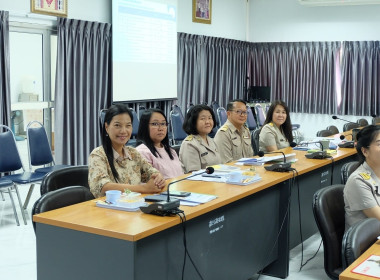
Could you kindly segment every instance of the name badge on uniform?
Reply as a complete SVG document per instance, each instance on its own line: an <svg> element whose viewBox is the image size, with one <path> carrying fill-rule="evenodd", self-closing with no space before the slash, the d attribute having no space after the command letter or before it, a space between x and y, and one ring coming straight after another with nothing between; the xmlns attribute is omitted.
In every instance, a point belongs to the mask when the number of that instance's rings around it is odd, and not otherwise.
<svg viewBox="0 0 380 280"><path fill-rule="evenodd" d="M200 155L202 157L207 155L209 153L207 152L203 153Z"/></svg>
<svg viewBox="0 0 380 280"><path fill-rule="evenodd" d="M236 137L235 137L230 140L234 140L238 138Z"/></svg>
<svg viewBox="0 0 380 280"><path fill-rule="evenodd" d="M280 139L280 142L286 141L284 139Z"/></svg>

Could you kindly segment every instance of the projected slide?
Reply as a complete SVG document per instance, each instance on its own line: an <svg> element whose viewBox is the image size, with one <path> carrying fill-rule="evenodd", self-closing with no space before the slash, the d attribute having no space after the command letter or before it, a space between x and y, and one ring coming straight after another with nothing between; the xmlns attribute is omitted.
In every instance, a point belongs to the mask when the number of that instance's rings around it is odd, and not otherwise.
<svg viewBox="0 0 380 280"><path fill-rule="evenodd" d="M155 100L177 98L177 5L177 1L169 0L153 0L149 1L141 0L113 0L112 4L113 24L113 101L132 101Z"/></svg>

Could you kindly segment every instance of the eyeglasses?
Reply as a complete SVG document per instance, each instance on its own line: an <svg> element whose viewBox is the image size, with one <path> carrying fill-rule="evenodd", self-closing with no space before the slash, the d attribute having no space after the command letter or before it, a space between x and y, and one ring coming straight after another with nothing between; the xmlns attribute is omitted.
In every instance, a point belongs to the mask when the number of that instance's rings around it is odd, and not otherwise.
<svg viewBox="0 0 380 280"><path fill-rule="evenodd" d="M148 123L151 125L155 128L159 128L164 127L162 128L167 128L168 124L167 122L160 123L156 122L152 123Z"/></svg>
<svg viewBox="0 0 380 280"><path fill-rule="evenodd" d="M232 111L241 116L245 116L248 115L248 111L236 110L232 110Z"/></svg>

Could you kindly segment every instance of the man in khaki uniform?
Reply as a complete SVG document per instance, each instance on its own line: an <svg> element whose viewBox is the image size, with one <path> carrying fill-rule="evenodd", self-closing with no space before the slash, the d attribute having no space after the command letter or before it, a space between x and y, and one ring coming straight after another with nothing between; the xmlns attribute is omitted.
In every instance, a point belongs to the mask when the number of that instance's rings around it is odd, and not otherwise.
<svg viewBox="0 0 380 280"><path fill-rule="evenodd" d="M222 162L225 163L237 160L244 157L253 157L253 150L251 142L251 137L249 129L245 125L247 118L247 112L246 103L242 100L236 99L228 103L227 108L227 120L225 124L218 130L214 138L218 148Z"/></svg>

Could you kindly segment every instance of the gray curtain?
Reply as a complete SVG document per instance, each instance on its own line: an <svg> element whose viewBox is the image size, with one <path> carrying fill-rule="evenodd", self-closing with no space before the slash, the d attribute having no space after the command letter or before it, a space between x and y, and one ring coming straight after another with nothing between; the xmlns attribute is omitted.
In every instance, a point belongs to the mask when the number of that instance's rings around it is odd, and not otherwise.
<svg viewBox="0 0 380 280"><path fill-rule="evenodd" d="M58 18L57 28L58 34L57 64L55 98L55 131L56 159L57 163L76 165L87 164L89 154L95 147L100 145L99 110L110 107L112 99L111 87L112 79L111 67L112 63L111 56L111 24L68 19Z"/></svg>
<svg viewBox="0 0 380 280"><path fill-rule="evenodd" d="M194 104L206 103L210 105L212 101L217 101L221 106L225 106L228 101L235 98L241 98L245 99L246 95L247 59L247 42L222 38L211 37L182 33L178 33L178 101L177 105L185 110L190 102Z"/></svg>
<svg viewBox="0 0 380 280"><path fill-rule="evenodd" d="M10 118L11 114L11 104L10 81L10 67L9 44L9 12L5 11L0 11L0 124L10 126L11 124Z"/></svg>
<svg viewBox="0 0 380 280"><path fill-rule="evenodd" d="M337 113L336 78L336 62L339 58L340 42L282 42L280 43L250 43L249 50L248 73L250 86L270 86L272 99L280 99L286 102L292 112L317 113L328 114Z"/></svg>
<svg viewBox="0 0 380 280"><path fill-rule="evenodd" d="M380 81L379 77L380 73L380 45L379 41L362 41L360 42L343 42L342 53L342 105L343 103L341 114L368 116L372 114L380 115Z"/></svg>

